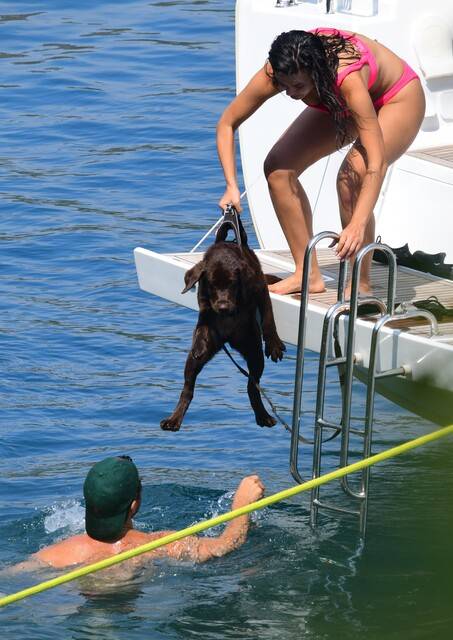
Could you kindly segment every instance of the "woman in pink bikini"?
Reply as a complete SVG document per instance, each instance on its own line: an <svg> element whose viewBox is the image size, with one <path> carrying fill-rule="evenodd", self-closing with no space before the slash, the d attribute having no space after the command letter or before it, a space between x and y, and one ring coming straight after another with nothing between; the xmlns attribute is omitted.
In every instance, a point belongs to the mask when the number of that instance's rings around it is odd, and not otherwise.
<svg viewBox="0 0 453 640"><path fill-rule="evenodd" d="M416 136L424 116L425 98L418 76L403 60L383 45L363 35L332 29L323 28L310 31L292 31L280 34L272 44L267 61L225 110L218 123L217 146L227 185L219 204L223 209L230 202L241 212L236 173L234 147L234 131L268 99L283 91L290 97L308 105L287 129L270 151L264 163L264 169L273 205L295 261L295 273L270 287L271 291L282 295L300 290L304 252L312 233L312 214L308 198L297 177L313 163L352 142L338 173L337 188L342 229L336 252L341 259L351 259L363 245L374 241L374 209L388 166L404 153ZM314 256L310 278L310 292L324 291L324 284L317 261ZM360 293L370 293L370 277L371 253L362 264Z"/></svg>

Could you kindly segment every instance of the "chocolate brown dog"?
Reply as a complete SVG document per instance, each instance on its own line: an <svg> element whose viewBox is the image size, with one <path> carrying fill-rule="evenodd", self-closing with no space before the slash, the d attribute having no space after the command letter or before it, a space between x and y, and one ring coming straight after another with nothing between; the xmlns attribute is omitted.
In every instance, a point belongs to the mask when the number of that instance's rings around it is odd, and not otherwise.
<svg viewBox="0 0 453 640"><path fill-rule="evenodd" d="M184 374L184 386L178 403L172 415L160 422L161 429L178 431L192 398L196 379L205 364L227 343L239 351L246 361L251 378L248 379L247 391L258 425L271 427L277 422L264 408L259 390L254 382L259 383L264 367L262 338L265 344L265 354L275 362L282 359L285 348L277 333L266 281L257 257L247 244L247 237L239 219L241 246L233 242L217 241L207 251L203 259L186 272L184 294L198 282L199 317L193 336L192 348L187 358ZM261 327L257 320L257 310L260 316Z"/></svg>

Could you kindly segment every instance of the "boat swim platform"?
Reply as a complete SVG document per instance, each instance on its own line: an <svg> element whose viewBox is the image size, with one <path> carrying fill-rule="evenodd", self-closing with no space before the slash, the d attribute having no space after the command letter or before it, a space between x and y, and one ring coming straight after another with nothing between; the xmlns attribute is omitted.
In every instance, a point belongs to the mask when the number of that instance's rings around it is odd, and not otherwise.
<svg viewBox="0 0 453 640"><path fill-rule="evenodd" d="M439 334L431 337L431 327L423 318L395 321L381 329L378 345L377 364L379 371L410 365L409 376L378 380L376 391L403 407L438 424L445 425L453 422L453 322L438 322ZM198 311L196 287L182 295L185 272L203 258L203 252L161 254L139 247L134 252L139 285L142 290ZM305 346L309 350L320 353L323 319L329 307L337 301L339 261L332 248L317 247L318 261L327 286L323 293L310 294L307 309L307 320ZM453 282L433 275L398 266L396 284L396 303L406 303L434 296L446 307L453 308ZM279 295L270 293L278 332L282 340L288 344L297 345L300 301L300 294ZM377 315L360 316L356 321L355 352L360 354L360 363L353 369L356 377L363 380L366 376L372 331ZM289 250L255 250L264 273L282 278L294 271L294 263ZM371 273L373 295L386 301L388 269L386 265L373 262ZM341 348L345 350L348 320L346 316L340 316L338 336Z"/></svg>
<svg viewBox="0 0 453 640"><path fill-rule="evenodd" d="M405 267L398 266L397 273L395 303L410 303L417 300L425 300L431 296L435 296L444 307L453 309L453 281ZM322 248L317 250L318 261L323 274L329 278L326 284L326 291L322 293L310 294L310 300L315 301L327 309L337 301L338 273L338 266L339 262L334 253L333 249ZM371 272L371 283L374 296L385 301L387 294L387 286L388 268L384 264L373 262ZM429 335L430 328L426 318L413 318L409 319L391 322L389 326L421 335ZM443 320L439 321L439 332L445 341L453 343L453 314L451 321ZM294 264L289 251L276 252L284 258ZM368 321L374 320L377 316L369 315ZM294 296L300 300L300 293ZM366 316L362 319L367 320Z"/></svg>
<svg viewBox="0 0 453 640"><path fill-rule="evenodd" d="M453 145L445 145L442 146L427 148L406 152L406 155L451 168L453 168Z"/></svg>
<svg viewBox="0 0 453 640"><path fill-rule="evenodd" d="M439 302L448 308L453 308L453 281L444 279L405 267L398 267L395 299L397 303L405 302L409 303L415 300L424 300L431 296L436 296ZM329 248L317 248L318 261L322 272L326 280L326 292L310 294L309 299L312 303L317 303L326 310L337 301L338 273L339 262L335 255L334 250ZM260 250L255 252L259 255L262 268L265 274L276 275L283 278L290 274L294 269L294 263L291 253L285 250L275 251ZM373 262L371 273L371 279L373 295L385 301L387 293L387 277L388 269L385 265ZM413 318L411 319L391 322L389 326L421 335L429 335L431 329L425 318ZM446 342L451 341L453 346L453 315L452 320L439 322L439 332ZM203 254L181 254L192 264L196 264L201 258ZM361 319L370 322L377 317L369 314ZM289 294L291 298L300 301L300 294Z"/></svg>

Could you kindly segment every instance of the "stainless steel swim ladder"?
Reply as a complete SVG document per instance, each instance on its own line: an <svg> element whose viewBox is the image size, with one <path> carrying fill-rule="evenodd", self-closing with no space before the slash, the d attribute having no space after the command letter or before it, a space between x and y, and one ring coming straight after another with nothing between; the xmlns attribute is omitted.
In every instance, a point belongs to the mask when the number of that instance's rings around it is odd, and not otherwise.
<svg viewBox="0 0 453 640"><path fill-rule="evenodd" d="M425 317L431 324L431 336L438 333L437 321L431 313L424 310L413 309L395 313L396 270L396 257L389 246L379 243L371 243L359 251L354 262L351 281L351 295L349 300L345 301L344 292L346 277L346 261L340 261L337 302L327 310L323 323L320 351L314 428L312 478L320 477L324 432L329 431L340 435L339 467L347 466L349 461L351 433L363 439L362 455L369 458L371 451L376 380L393 376L405 376L410 374L410 365L405 365L387 370L377 371L377 350L379 335L384 326L393 320L400 320L416 317ZM310 240L305 253L301 295L292 422L290 457L290 470L295 480L300 483L304 481L298 467L299 444L305 439L299 437L301 416L306 325L310 268L313 253L317 244L327 238L338 240L339 236L333 232L322 232ZM355 341L356 323L359 307L372 304L379 313L373 328L369 354L365 415L363 430L351 426L352 390L354 367L360 365L363 360L362 354L355 352ZM354 503L353 509L320 500L320 486L312 491L310 503L310 520L313 527L317 524L318 511L322 508L337 512L358 515L360 534L365 537L370 473L368 468L361 472L358 487L352 487L347 475L340 480L343 491ZM376 248L386 253L388 260L387 302L375 297L359 298L359 276L364 257ZM327 370L334 365L339 369L342 403L341 419L338 423L327 420L324 416ZM342 351L336 333L341 315L347 316L347 334L345 329L345 345ZM335 342L337 349L331 349Z"/></svg>

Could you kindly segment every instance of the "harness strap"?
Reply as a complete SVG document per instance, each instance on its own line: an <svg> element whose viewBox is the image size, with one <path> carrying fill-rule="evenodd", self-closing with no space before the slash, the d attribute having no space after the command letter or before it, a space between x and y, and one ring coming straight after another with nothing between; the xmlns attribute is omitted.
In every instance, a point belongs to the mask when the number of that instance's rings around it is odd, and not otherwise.
<svg viewBox="0 0 453 640"><path fill-rule="evenodd" d="M223 219L216 233L215 242L225 241L228 233L229 228L233 230L235 237L235 241L240 248L242 244L241 224L238 212L232 204L228 204L223 214Z"/></svg>
<svg viewBox="0 0 453 640"><path fill-rule="evenodd" d="M272 401L268 395L248 371L239 365L237 361L233 357L225 345L222 346L224 351L239 371L253 383L270 405L272 411L279 422L289 433L292 433L292 429L280 415ZM300 435L298 437L299 442L306 444L313 445L314 441L308 439ZM322 441L327 442L338 436L341 430L339 428L334 434Z"/></svg>

